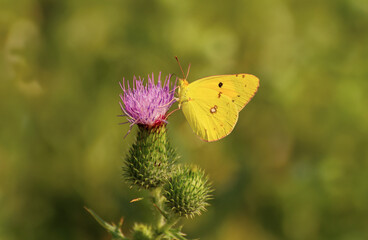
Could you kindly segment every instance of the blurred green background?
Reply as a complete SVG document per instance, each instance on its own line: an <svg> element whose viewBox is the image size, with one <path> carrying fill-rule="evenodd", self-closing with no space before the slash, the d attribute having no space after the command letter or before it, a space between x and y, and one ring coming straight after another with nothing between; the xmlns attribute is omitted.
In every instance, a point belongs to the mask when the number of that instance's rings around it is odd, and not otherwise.
<svg viewBox="0 0 368 240"><path fill-rule="evenodd" d="M106 1L86 0L0 0L0 240L81 239L110 239L108 235L82 207L88 206L106 220L117 222L122 215L125 219L124 231L128 234L133 222L149 222L152 207L145 201L129 204L130 199L146 195L143 191L132 190L123 182L121 169L125 155L135 137L135 130L124 139L129 126L119 126L119 83L122 78L160 72L181 74L174 57L178 55L184 68L192 63L189 81L215 74L250 73L259 77L261 86L253 99L241 113L235 131L223 140L213 143L204 143L193 134L181 112L175 113L169 122L169 134L183 161L197 164L207 171L216 189L208 211L200 217L184 221L188 237L206 240L281 239L334 239L353 240L368 239L368 0L299 1L295 0L176 1L110 0Z"/></svg>

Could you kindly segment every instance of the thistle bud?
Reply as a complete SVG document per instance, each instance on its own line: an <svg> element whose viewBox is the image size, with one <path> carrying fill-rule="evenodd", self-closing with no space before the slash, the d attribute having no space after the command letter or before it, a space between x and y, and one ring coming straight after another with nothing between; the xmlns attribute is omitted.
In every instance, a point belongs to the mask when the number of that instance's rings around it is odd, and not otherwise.
<svg viewBox="0 0 368 240"><path fill-rule="evenodd" d="M208 181L208 178L202 170L195 166L180 166L177 170L169 180L164 186L164 195L167 201L166 202L167 207L174 213L179 216L192 217L196 215L200 215L202 211L206 210L206 208L209 204L206 202L211 198L210 194L212 191L211 187Z"/></svg>
<svg viewBox="0 0 368 240"><path fill-rule="evenodd" d="M163 184L170 176L173 170L173 165L177 158L176 153L167 140L166 129L166 125L162 125L154 128L148 128L140 124L136 141L132 146L125 161L125 166L123 167L124 175L127 181L137 186L145 189L149 189L157 187Z"/></svg>

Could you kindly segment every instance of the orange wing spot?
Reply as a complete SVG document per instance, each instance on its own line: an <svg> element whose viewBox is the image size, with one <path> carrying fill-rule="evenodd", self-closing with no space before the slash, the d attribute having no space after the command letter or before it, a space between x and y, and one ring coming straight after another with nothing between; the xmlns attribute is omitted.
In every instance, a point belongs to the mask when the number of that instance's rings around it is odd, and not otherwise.
<svg viewBox="0 0 368 240"><path fill-rule="evenodd" d="M236 77L238 77L238 74L236 74Z"/></svg>
<svg viewBox="0 0 368 240"><path fill-rule="evenodd" d="M242 75L242 78L245 78L245 75Z"/></svg>

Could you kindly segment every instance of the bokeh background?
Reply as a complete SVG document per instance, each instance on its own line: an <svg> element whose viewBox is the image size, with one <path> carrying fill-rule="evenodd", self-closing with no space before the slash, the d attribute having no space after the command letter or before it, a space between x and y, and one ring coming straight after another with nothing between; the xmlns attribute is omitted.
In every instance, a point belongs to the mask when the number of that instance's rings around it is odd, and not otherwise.
<svg viewBox="0 0 368 240"><path fill-rule="evenodd" d="M0 240L81 239L110 239L108 235L82 207L88 206L106 220L117 222L122 215L125 219L124 230L128 235L133 222L148 222L152 208L146 200L130 204L131 199L145 195L144 191L131 190L121 177L124 156L135 137L135 130L124 139L128 126L118 125L123 119L117 117L121 112L118 104L119 82L123 76L131 80L134 75L181 73L173 56L179 56L183 68L192 63L189 81L215 74L251 73L259 77L261 85L257 94L241 113L235 131L223 140L213 143L204 143L193 134L181 112L175 113L170 120L169 132L172 143L182 157L180 161L198 164L208 173L216 190L207 212L201 216L184 222L188 237L206 240L283 239L297 240L310 239L357 240L368 239L368 2L363 0L236 0L232 1L114 0L103 1L89 0L0 0Z"/></svg>

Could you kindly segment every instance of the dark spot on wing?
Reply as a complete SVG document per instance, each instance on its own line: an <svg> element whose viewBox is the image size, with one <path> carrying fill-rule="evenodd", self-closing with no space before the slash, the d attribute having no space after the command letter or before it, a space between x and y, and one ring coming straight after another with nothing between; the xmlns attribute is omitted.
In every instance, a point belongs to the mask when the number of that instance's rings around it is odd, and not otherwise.
<svg viewBox="0 0 368 240"><path fill-rule="evenodd" d="M245 78L245 75L242 75L242 78Z"/></svg>
<svg viewBox="0 0 368 240"><path fill-rule="evenodd" d="M245 87L247 87L247 84L245 84Z"/></svg>
<svg viewBox="0 0 368 240"><path fill-rule="evenodd" d="M219 99L221 96L222 92L219 92L218 97Z"/></svg>
<svg viewBox="0 0 368 240"><path fill-rule="evenodd" d="M237 95L237 97L240 97L240 95Z"/></svg>
<svg viewBox="0 0 368 240"><path fill-rule="evenodd" d="M235 102L235 100L232 100L232 102Z"/></svg>
<svg viewBox="0 0 368 240"><path fill-rule="evenodd" d="M223 85L223 83L221 82L217 85L221 88Z"/></svg>

